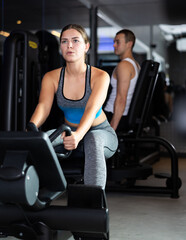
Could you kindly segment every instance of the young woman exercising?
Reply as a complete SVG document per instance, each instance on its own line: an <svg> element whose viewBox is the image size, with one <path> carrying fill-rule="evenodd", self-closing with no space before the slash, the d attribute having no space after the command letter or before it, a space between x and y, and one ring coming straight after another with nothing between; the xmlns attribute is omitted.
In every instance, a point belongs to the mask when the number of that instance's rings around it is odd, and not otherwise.
<svg viewBox="0 0 186 240"><path fill-rule="evenodd" d="M110 79L108 74L106 72L92 66L87 65L85 62L85 57L90 45L87 34L82 26L75 24L71 24L64 27L62 30L60 38L60 44L62 55L66 62L66 67L56 69L45 74L43 78L39 100L38 104L29 122L39 127L45 122L50 113L55 93L59 108L64 112L65 122L72 130L72 136L67 136L63 133L61 137L63 140L64 148L70 150L79 149L83 151L85 155L84 178L84 184L101 186L105 189L106 179L106 164L105 159L110 158L116 151L118 144L117 136L115 132L108 122L105 114L102 109L102 106L106 98L108 88Z"/></svg>

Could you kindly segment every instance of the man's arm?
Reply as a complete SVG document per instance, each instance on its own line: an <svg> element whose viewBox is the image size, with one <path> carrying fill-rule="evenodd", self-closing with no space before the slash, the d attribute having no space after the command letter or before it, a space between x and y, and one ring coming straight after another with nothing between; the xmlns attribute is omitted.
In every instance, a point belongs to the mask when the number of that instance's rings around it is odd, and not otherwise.
<svg viewBox="0 0 186 240"><path fill-rule="evenodd" d="M126 61L121 61L118 65L115 71L117 82L117 93L116 98L114 104L114 111L113 116L110 123L114 130L116 130L122 116L125 109L128 91L130 85L130 81L132 78L134 74L134 69L131 63L130 63Z"/></svg>

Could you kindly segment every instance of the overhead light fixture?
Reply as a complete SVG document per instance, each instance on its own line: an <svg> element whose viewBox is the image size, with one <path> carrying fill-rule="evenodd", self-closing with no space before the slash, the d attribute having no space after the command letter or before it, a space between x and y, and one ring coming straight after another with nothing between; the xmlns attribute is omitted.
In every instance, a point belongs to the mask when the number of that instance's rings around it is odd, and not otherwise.
<svg viewBox="0 0 186 240"><path fill-rule="evenodd" d="M186 52L186 38L179 38L181 39L177 39L176 42L176 49L181 52Z"/></svg>
<svg viewBox="0 0 186 240"><path fill-rule="evenodd" d="M11 34L9 33L4 31L0 31L0 35L5 36L3 37L7 37Z"/></svg>
<svg viewBox="0 0 186 240"><path fill-rule="evenodd" d="M52 30L51 33L52 34L57 37L60 38L60 32L56 31L57 30Z"/></svg>
<svg viewBox="0 0 186 240"><path fill-rule="evenodd" d="M22 22L21 20L17 20L17 22L15 22L19 25L23 23Z"/></svg>
<svg viewBox="0 0 186 240"><path fill-rule="evenodd" d="M176 37L181 37L185 32L186 34L186 24L176 25L171 25L161 24L159 25L160 29L165 33L163 34L171 34Z"/></svg>
<svg viewBox="0 0 186 240"><path fill-rule="evenodd" d="M165 34L163 35L166 41L171 42L175 39L174 38L172 34Z"/></svg>

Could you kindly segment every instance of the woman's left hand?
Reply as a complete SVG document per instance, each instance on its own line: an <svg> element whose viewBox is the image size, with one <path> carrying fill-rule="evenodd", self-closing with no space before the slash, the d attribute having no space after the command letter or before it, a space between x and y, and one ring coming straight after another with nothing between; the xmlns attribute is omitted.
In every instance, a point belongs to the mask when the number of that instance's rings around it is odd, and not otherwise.
<svg viewBox="0 0 186 240"><path fill-rule="evenodd" d="M64 132L62 135L64 147L66 150L72 150L76 149L80 140L77 133L72 131L71 134L71 136L66 136L66 135Z"/></svg>

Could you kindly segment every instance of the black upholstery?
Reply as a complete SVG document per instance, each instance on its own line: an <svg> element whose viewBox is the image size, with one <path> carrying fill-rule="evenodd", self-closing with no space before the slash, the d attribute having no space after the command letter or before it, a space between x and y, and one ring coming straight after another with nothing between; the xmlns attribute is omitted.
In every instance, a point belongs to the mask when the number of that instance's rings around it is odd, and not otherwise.
<svg viewBox="0 0 186 240"><path fill-rule="evenodd" d="M147 119L154 90L156 83L156 78L158 70L159 64L159 63L151 61L152 60L145 60L142 64L139 76L136 85L132 100L130 106L129 111L127 116L128 120L128 131L133 131L136 136L141 135Z"/></svg>
<svg viewBox="0 0 186 240"><path fill-rule="evenodd" d="M112 159L110 159L108 166L108 180L107 189L117 191L115 190L129 191L165 193L170 195L175 198L179 197L178 192L180 179L178 177L178 161L176 152L174 147L172 144L158 136L145 134L144 130L147 125L149 117L149 112L154 91L155 85L156 85L159 63L149 60L145 60L142 64L140 73L137 82L127 117L127 126L128 130L125 132L118 132L119 147L117 152ZM141 157L142 150L144 147L147 153L143 158L154 157L154 153L151 151L149 156L147 156L148 144L152 144L156 146L163 145L167 150L171 159L171 173L168 181L172 181L172 186L160 188L156 187L147 187L143 186L139 187L135 186L136 180L141 179L146 179L153 174L153 169L151 165L142 164ZM126 180L127 184L120 184ZM158 156L159 158L159 152L157 152ZM119 182L119 184L114 184Z"/></svg>

